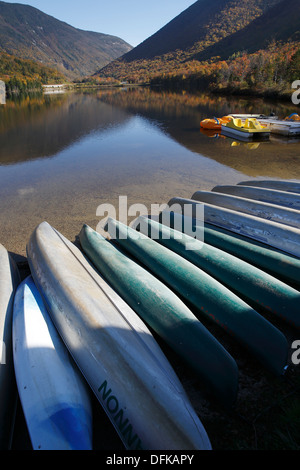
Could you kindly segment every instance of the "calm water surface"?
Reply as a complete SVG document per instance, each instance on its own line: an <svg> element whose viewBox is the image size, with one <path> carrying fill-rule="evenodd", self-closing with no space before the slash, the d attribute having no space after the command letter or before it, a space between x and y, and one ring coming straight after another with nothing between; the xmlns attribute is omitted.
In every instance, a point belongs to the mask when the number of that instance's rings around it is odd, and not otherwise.
<svg viewBox="0 0 300 470"><path fill-rule="evenodd" d="M17 103L8 101L6 105L0 107L0 198L1 202L0 223L0 242L12 253L24 256L27 242L32 231L41 221L46 220L73 241L85 222L95 229L101 217L95 215L99 204L108 203L118 207L119 195L128 196L128 205L136 203L145 204L150 213L150 205L167 203L174 196L190 197L197 189L211 190L216 184L234 184L249 178L266 178L300 180L300 139L291 140L272 136L269 141L253 144L240 143L228 138L208 136L200 131L199 123L203 118L224 115L230 112L275 113L282 117L299 110L290 103L275 103L258 99L238 99L210 96L206 94L169 93L137 88L128 90L106 90L89 94L73 93L25 100Z"/></svg>

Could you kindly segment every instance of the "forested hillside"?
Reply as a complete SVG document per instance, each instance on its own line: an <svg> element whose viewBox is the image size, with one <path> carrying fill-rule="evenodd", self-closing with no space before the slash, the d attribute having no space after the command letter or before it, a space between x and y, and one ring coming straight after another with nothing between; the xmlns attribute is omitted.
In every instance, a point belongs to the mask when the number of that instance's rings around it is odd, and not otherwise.
<svg viewBox="0 0 300 470"><path fill-rule="evenodd" d="M4 53L0 53L0 79L5 81L8 95L9 95L15 92L34 91L41 90L43 84L54 83L63 83L66 81L66 77L58 71L29 60L23 60L17 57Z"/></svg>
<svg viewBox="0 0 300 470"><path fill-rule="evenodd" d="M0 51L16 56L22 59L29 59L58 70L70 79L76 79L93 73L113 60L129 51L132 47L120 38L100 33L80 30L50 16L31 6L14 3L13 4L0 1Z"/></svg>
<svg viewBox="0 0 300 470"><path fill-rule="evenodd" d="M152 36L123 56L122 60L129 62L136 60L147 59L152 59L157 56L172 53L176 51L185 51L187 56L192 55L205 49L209 46L217 43L224 38L238 31L257 18L274 5L278 4L281 0L199 0L187 9Z"/></svg>
<svg viewBox="0 0 300 470"><path fill-rule="evenodd" d="M226 90L233 92L265 93L283 95L290 91L291 81L300 78L299 60L300 40L300 0L275 0L271 1L249 0L219 0L208 2L199 0L197 2L146 41L118 60L113 62L98 72L94 78L100 80L106 79L140 83L162 84L169 87L188 88L206 86L215 91ZM172 38L168 41L163 41L168 35ZM170 51L160 54L161 50Z"/></svg>

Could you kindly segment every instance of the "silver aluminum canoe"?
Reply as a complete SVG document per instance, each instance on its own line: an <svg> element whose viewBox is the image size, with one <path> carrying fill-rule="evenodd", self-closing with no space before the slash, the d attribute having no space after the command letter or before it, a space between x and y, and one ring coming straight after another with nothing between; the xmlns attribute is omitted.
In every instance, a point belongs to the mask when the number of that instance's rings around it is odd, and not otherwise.
<svg viewBox="0 0 300 470"><path fill-rule="evenodd" d="M300 195L296 193L289 192L280 190L276 190L265 188L237 185L218 185L211 190L214 192L235 195L237 196L277 205L287 207L295 210L300 211Z"/></svg>
<svg viewBox="0 0 300 470"><path fill-rule="evenodd" d="M281 206L255 201L251 199L208 191L197 191L192 195L192 199L205 203L216 205L258 217L290 226L300 228L300 215L299 211Z"/></svg>
<svg viewBox="0 0 300 470"><path fill-rule="evenodd" d="M32 275L40 291L52 319L73 358L103 407L127 449L154 449L158 450L173 449L210 449L211 445L207 434L172 367L148 329L138 316L116 293L95 270L76 247L47 223L43 222L34 231L26 248Z"/></svg>
<svg viewBox="0 0 300 470"><path fill-rule="evenodd" d="M249 181L244 181L237 184L239 185L246 186L259 187L269 189L280 190L288 192L300 193L300 182L296 182L288 180L251 180Z"/></svg>
<svg viewBox="0 0 300 470"><path fill-rule="evenodd" d="M10 449L11 444L17 399L17 390L14 375L12 344L12 320L14 296L20 279L17 267L4 246L0 244L0 450Z"/></svg>
<svg viewBox="0 0 300 470"><path fill-rule="evenodd" d="M233 210L225 208L221 208L214 205L199 202L189 199L174 197L168 202L169 210L174 212L199 218L196 213L196 217L192 212L197 210L197 205L202 204L204 211L204 221L208 223L248 237L259 241L300 258L300 230L293 227L288 227L282 224L266 220L246 214L242 214Z"/></svg>

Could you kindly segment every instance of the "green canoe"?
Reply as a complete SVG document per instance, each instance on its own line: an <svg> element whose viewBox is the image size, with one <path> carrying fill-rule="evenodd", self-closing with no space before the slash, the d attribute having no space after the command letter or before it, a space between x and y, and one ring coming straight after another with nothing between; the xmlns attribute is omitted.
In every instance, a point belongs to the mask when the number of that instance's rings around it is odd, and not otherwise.
<svg viewBox="0 0 300 470"><path fill-rule="evenodd" d="M116 242L142 263L157 276L185 299L196 307L200 315L212 320L232 336L267 367L277 375L283 375L286 366L289 347L285 336L275 327L252 308L219 282L190 262L143 234L115 220L109 218L105 228L111 235L116 236Z"/></svg>
<svg viewBox="0 0 300 470"><path fill-rule="evenodd" d="M300 297L300 292L260 269L222 250L170 228L146 217L139 217L140 224L136 228L149 236L153 233L157 234L156 240L160 243L183 257L205 271L252 305L260 308L281 318L290 324L295 327L300 328L300 317L299 313Z"/></svg>
<svg viewBox="0 0 300 470"><path fill-rule="evenodd" d="M236 234L225 229L205 223L203 235L205 242L244 260L262 269L272 275L297 288L300 288L300 259L294 256L260 242L239 234ZM197 226L202 228L203 223L189 217L172 212L170 212L167 217L161 214L159 220L170 225L173 229L175 226L177 230L182 230L187 234L193 235Z"/></svg>
<svg viewBox="0 0 300 470"><path fill-rule="evenodd" d="M80 233L80 242L84 252L102 275L111 285L115 290L148 325L179 355L195 370L200 378L205 381L218 398L227 406L232 406L236 399L238 384L238 369L235 361L225 349L202 324L179 298L164 284L146 270L123 253L110 242L85 224Z"/></svg>

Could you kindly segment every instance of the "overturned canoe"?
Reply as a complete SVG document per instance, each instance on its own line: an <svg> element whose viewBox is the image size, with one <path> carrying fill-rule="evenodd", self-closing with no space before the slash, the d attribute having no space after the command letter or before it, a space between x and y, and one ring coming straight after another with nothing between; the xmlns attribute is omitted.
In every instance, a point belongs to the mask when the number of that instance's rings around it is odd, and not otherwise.
<svg viewBox="0 0 300 470"><path fill-rule="evenodd" d="M204 219L205 222L254 239L281 250L300 258L300 229L283 225L275 222L269 221L247 214L243 214L227 208L221 208L212 204L202 203L189 199L174 197L168 202L169 210L191 216L195 218L200 218L197 214L197 207L201 205Z"/></svg>
<svg viewBox="0 0 300 470"><path fill-rule="evenodd" d="M286 191L287 192L300 193L300 182L295 182L287 180L252 180L248 181L244 181L237 184L239 185L246 186L262 187L262 188L278 190Z"/></svg>
<svg viewBox="0 0 300 470"><path fill-rule="evenodd" d="M197 191L192 195L192 199L205 203L211 204L254 216L300 229L300 213L296 210L262 202L255 201L251 199L209 191Z"/></svg>
<svg viewBox="0 0 300 470"><path fill-rule="evenodd" d="M241 344L267 367L276 374L283 375L286 364L288 347L286 339L283 334L246 303L215 279L176 253L157 243L152 239L121 223L109 218L106 227L110 234L116 235L116 242L134 256L160 279L197 308L199 315L209 319L216 323Z"/></svg>
<svg viewBox="0 0 300 470"><path fill-rule="evenodd" d="M229 231L213 225L205 223L196 219L192 219L175 212L162 211L158 219L162 223L168 226L193 237L198 231L200 240L201 239L206 243L216 247L252 264L262 269L272 275L295 287L300 288L300 259L252 239Z"/></svg>
<svg viewBox="0 0 300 470"><path fill-rule="evenodd" d="M92 408L89 393L84 378L74 363L56 330L47 312L40 295L30 275L19 286L15 295L13 319L13 353L16 377L20 399L32 444L33 450L92 450Z"/></svg>
<svg viewBox="0 0 300 470"><path fill-rule="evenodd" d="M265 188L256 187L240 185L218 185L211 190L214 192L229 194L234 195L245 198L256 200L262 202L273 204L290 208L296 210L300 211L300 198L299 194L280 190L276 190Z"/></svg>
<svg viewBox="0 0 300 470"><path fill-rule="evenodd" d="M236 363L224 348L200 322L182 301L164 284L149 272L126 255L98 233L85 224L80 233L80 242L84 251L99 271L110 284L120 295L161 338L194 369L198 377L208 385L217 398L221 400L226 406L231 406L236 400L238 385L238 369Z"/></svg>
<svg viewBox="0 0 300 470"><path fill-rule="evenodd" d="M220 249L163 225L156 221L145 217L139 217L136 229L149 236L155 233L157 242L170 249L191 262L212 276L253 306L272 313L275 317L279 317L294 327L300 328L300 317L299 313L300 297L300 292L260 269Z"/></svg>
<svg viewBox="0 0 300 470"><path fill-rule="evenodd" d="M20 278L17 267L5 247L0 244L0 404L0 450L9 449L11 445L17 400L17 391L14 374L12 344L12 327L13 305L16 289L20 281Z"/></svg>
<svg viewBox="0 0 300 470"><path fill-rule="evenodd" d="M32 275L41 293L52 320L73 358L109 417L126 448L131 449L210 449L211 445L206 432L191 405L184 390L173 369L147 327L134 312L94 269L77 247L44 221L34 231L27 246L27 254Z"/></svg>

